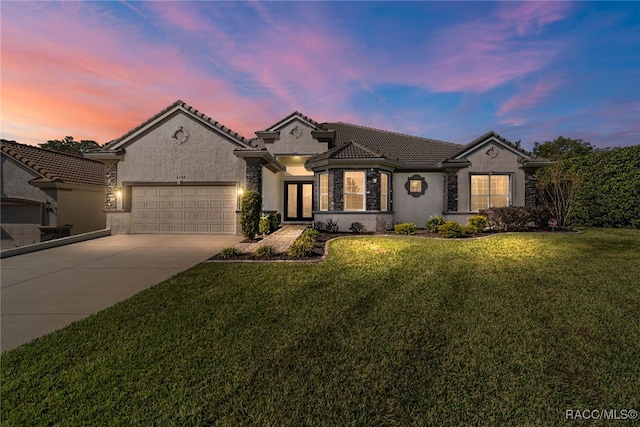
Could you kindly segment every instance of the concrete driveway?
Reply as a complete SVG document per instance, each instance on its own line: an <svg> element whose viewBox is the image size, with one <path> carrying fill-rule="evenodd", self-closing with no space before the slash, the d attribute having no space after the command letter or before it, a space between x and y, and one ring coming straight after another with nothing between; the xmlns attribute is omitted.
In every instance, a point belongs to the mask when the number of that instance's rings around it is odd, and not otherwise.
<svg viewBox="0 0 640 427"><path fill-rule="evenodd" d="M243 238L238 236L210 235L119 235L110 236L3 259L0 263L1 303L1 351L6 351L120 302L189 268L217 253L224 248L233 246Z"/></svg>

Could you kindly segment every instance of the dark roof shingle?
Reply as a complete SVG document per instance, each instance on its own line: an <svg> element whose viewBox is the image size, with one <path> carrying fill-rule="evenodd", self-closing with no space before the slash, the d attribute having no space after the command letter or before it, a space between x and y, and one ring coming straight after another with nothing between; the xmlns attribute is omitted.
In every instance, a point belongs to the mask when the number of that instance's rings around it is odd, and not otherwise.
<svg viewBox="0 0 640 427"><path fill-rule="evenodd" d="M105 187L105 167L103 163L85 158L79 155L44 149L33 146L21 144L14 141L1 140L0 147L2 153L13 159L38 175L32 182L46 183L53 182L93 187Z"/></svg>

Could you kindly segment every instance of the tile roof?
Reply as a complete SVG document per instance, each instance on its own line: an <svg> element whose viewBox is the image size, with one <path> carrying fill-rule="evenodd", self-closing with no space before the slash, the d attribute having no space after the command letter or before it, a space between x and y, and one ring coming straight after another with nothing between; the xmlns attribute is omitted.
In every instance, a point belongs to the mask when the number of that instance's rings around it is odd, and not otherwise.
<svg viewBox="0 0 640 427"><path fill-rule="evenodd" d="M105 144L103 150L109 150L113 147L161 117L170 111L178 107L182 108L199 118L207 122L217 129L238 140L245 144L250 145L250 140L241 135L201 112L180 100L178 100L144 122L137 126L118 138Z"/></svg>
<svg viewBox="0 0 640 427"><path fill-rule="evenodd" d="M348 141L330 149L311 158L309 161L313 163L328 159L380 159L385 158L393 160L397 160L385 155L383 152L373 149L362 143L355 141Z"/></svg>
<svg viewBox="0 0 640 427"><path fill-rule="evenodd" d="M41 183L54 182L93 187L105 187L105 167L103 163L85 158L81 156L53 150L49 150L2 139L0 143L1 152L35 173L39 176L30 182Z"/></svg>
<svg viewBox="0 0 640 427"><path fill-rule="evenodd" d="M309 117L296 110L284 118L280 120L272 125L267 127L266 129L273 129L277 128L281 124L285 123L295 116L299 116L304 120L319 128L321 127L321 124L317 122Z"/></svg>
<svg viewBox="0 0 640 427"><path fill-rule="evenodd" d="M480 143L492 137L496 138L497 140L519 152L525 156L529 158L537 158L532 153L515 144L493 131L489 131L469 143L465 145L460 147L460 150L451 157L455 157L465 152L471 148L475 145Z"/></svg>
<svg viewBox="0 0 640 427"><path fill-rule="evenodd" d="M324 123L320 126L325 130L336 130L336 145L340 145L350 141L356 141L372 150L382 153L384 157L398 160L406 164L414 164L439 162L449 159L459 152L463 147L462 145L399 133L340 122L334 123Z"/></svg>

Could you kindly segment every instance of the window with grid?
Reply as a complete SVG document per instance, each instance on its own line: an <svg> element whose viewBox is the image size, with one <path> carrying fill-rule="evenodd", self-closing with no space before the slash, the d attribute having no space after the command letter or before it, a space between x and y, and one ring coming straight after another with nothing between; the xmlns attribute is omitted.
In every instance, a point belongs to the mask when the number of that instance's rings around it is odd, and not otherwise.
<svg viewBox="0 0 640 427"><path fill-rule="evenodd" d="M328 211L328 173L323 173L319 175L319 210L324 211Z"/></svg>
<svg viewBox="0 0 640 427"><path fill-rule="evenodd" d="M509 179L509 175L491 174L486 175L471 175L471 211L477 211L491 207L509 206Z"/></svg>
<svg viewBox="0 0 640 427"><path fill-rule="evenodd" d="M381 196L380 205L380 211L389 211L389 174L385 173L381 173L380 180L381 189L380 190L380 198Z"/></svg>
<svg viewBox="0 0 640 427"><path fill-rule="evenodd" d="M361 211L365 210L365 175L364 171L346 171L344 175L344 210Z"/></svg>

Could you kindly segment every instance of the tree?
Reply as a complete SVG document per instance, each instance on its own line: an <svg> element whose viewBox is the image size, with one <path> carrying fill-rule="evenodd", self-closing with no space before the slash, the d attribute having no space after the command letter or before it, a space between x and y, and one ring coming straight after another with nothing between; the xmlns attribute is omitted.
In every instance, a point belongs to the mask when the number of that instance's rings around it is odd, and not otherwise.
<svg viewBox="0 0 640 427"><path fill-rule="evenodd" d="M259 231L259 226L261 214L262 198L261 194L255 191L245 191L241 200L241 217L240 219L242 232L245 237L252 240Z"/></svg>
<svg viewBox="0 0 640 427"><path fill-rule="evenodd" d="M586 142L581 139L571 139L560 136L552 141L547 141L543 143L535 142L532 152L537 156L554 160L559 160L566 159L590 153L594 151L595 147L588 142Z"/></svg>
<svg viewBox="0 0 640 427"><path fill-rule="evenodd" d="M566 169L564 162L559 162L552 165L539 169L536 173L536 186L543 204L557 221L559 227L567 227L575 194L579 183L579 177L573 172Z"/></svg>
<svg viewBox="0 0 640 427"><path fill-rule="evenodd" d="M50 140L45 143L39 144L40 148L47 149L68 152L74 154L81 154L90 150L102 148L97 142L90 140L75 141L73 136L66 136L61 140Z"/></svg>

